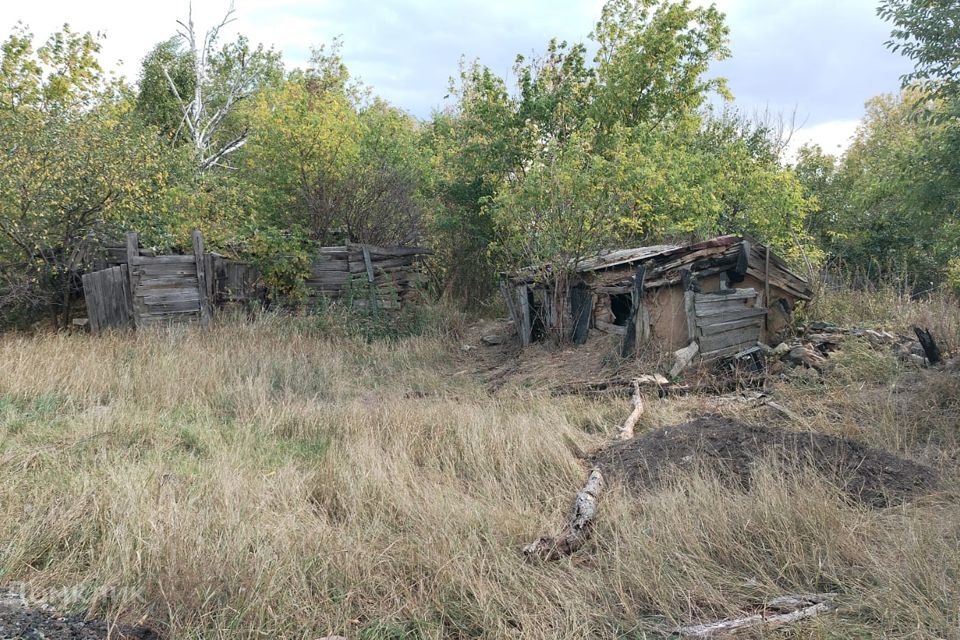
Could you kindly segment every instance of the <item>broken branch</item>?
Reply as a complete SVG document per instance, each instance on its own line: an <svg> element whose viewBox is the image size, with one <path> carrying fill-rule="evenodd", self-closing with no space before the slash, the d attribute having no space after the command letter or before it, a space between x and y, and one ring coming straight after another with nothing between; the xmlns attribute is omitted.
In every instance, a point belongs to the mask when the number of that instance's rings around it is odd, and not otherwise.
<svg viewBox="0 0 960 640"><path fill-rule="evenodd" d="M597 516L599 495L603 487L603 478L599 468L593 468L586 483L576 496L569 521L559 535L555 538L543 537L523 548L524 555L529 559L556 560L570 555L579 549L589 540L594 522Z"/></svg>
<svg viewBox="0 0 960 640"><path fill-rule="evenodd" d="M633 410L623 424L618 429L618 439L623 440L628 440L634 437L635 426L644 412L644 405L642 399L639 380L633 380L634 390L632 400Z"/></svg>
<svg viewBox="0 0 960 640"><path fill-rule="evenodd" d="M771 628L793 623L834 610L831 600L835 594L811 594L800 596L788 596L770 600L762 613L739 618L685 626L677 628L674 633L683 637L704 637L727 636L744 629L762 625ZM788 607L798 607L794 611L772 615L767 614L768 609L781 610Z"/></svg>

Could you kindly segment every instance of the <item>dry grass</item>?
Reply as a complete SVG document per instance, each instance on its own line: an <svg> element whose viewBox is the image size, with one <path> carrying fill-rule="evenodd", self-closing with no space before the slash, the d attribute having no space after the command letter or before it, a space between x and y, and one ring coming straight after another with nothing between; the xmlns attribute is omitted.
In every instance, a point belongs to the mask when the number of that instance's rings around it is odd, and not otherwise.
<svg viewBox="0 0 960 640"><path fill-rule="evenodd" d="M816 288L814 298L803 312L806 319L832 322L842 326L855 326L890 330L912 335L912 328L917 326L929 329L944 348L955 351L960 349L960 314L957 299L946 291L931 292L922 296L916 296L900 287L889 284L878 284L868 289L845 286L829 286L821 282Z"/></svg>
<svg viewBox="0 0 960 640"><path fill-rule="evenodd" d="M437 336L375 343L318 332L309 320L266 317L249 324L226 323L209 332L177 331L100 338L58 335L0 336L0 583L27 581L35 591L72 589L78 606L127 621L150 620L172 638L315 638L334 632L353 638L521 638L655 637L675 624L732 614L766 597L809 591L839 591L844 611L786 631L804 637L958 637L960 509L949 490L910 506L876 512L844 502L833 489L815 477L788 477L765 465L749 495L730 491L703 474L687 475L662 491L638 498L615 486L604 500L595 542L569 561L545 565L527 564L517 551L522 544L557 527L586 471L575 452L602 445L627 410L626 401L556 398L510 386L491 398L480 383L451 365L457 345ZM856 383L838 383L829 399L802 381L784 385L785 402L804 416L803 428L853 433L875 443L902 432L896 448L945 466L952 464L957 405L942 394L960 392L958 383L926 393L946 401L937 414L901 414L889 380L869 387L878 394L861 402ZM644 427L667 424L708 407L708 400L676 399L651 406Z"/></svg>

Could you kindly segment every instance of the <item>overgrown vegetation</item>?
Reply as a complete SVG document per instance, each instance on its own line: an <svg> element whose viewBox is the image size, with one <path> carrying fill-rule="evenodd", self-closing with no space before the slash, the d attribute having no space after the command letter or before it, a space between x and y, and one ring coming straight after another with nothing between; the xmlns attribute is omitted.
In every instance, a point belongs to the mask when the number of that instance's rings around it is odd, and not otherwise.
<svg viewBox="0 0 960 640"><path fill-rule="evenodd" d="M819 384L806 376L774 386L779 401L798 417L789 428L843 435L934 465L944 475L944 492L902 506L877 511L849 501L818 476L790 473L769 462L755 470L749 493L742 493L695 469L638 496L615 484L605 496L593 543L569 561L544 564L526 562L519 547L559 525L586 470L578 455L608 442L628 408L626 400L559 397L508 385L492 397L463 359L455 327L443 322L424 334L373 340L328 310L324 327L311 318L262 314L253 321L219 323L212 331L172 330L97 338L59 334L0 336L0 583L28 582L31 594L48 594L62 605L129 622L147 619L172 637L313 638L336 632L352 638L575 637L660 637L676 624L733 615L767 597L814 591L838 591L841 611L793 629L804 637L950 637L956 627L960 512L955 503L960 384L954 375L914 373L867 349L852 349ZM653 429L716 410L761 425L784 419L759 407L690 396L650 402L638 430Z"/></svg>
<svg viewBox="0 0 960 640"><path fill-rule="evenodd" d="M27 321L48 313L67 326L80 276L106 244L119 243L124 229L136 229L145 243L163 251L185 248L191 227L203 230L209 248L257 263L272 289L295 294L316 245L350 241L431 245L435 250L433 288L461 304L480 305L491 299L497 271L539 261L570 264L601 247L697 239L721 233L747 233L769 244L807 272L824 263L863 275L857 284L880 277L901 282L918 291L958 282L956 81L949 35L928 24L923 2L884 0L880 13L895 26L891 42L919 64L902 96L873 99L856 142L839 160L809 147L792 166L784 156L786 133L778 117L750 118L739 112L724 82L710 72L711 64L728 56L728 32L722 12L684 0L609 0L586 43L548 42L540 55L516 58L512 85L478 61L464 61L446 107L422 122L378 98L346 69L336 42L317 47L304 68L285 69L280 53L239 38L224 43L218 26L205 35L187 18L173 37L158 44L146 55L135 86L101 72L98 38L62 29L40 45L24 25L16 27L0 48L0 160L0 309L7 320Z"/></svg>
<svg viewBox="0 0 960 640"><path fill-rule="evenodd" d="M929 18L960 19L951 2L882 0L880 13L894 24L892 42L918 63L902 95L872 99L855 143L841 159L808 147L791 167L777 121L746 118L731 101L711 109L711 94L732 98L709 66L729 54L724 16L689 0L609 0L588 44L551 41L541 56L516 59L514 86L477 61L466 61L451 86L451 105L422 122L380 99L349 74L334 42L315 50L305 69L284 69L279 51L193 32L193 24L149 52L135 87L100 70L98 39L65 28L40 45L26 27L17 27L0 47L0 321L26 324L46 314L68 328L80 274L129 228L156 250L176 250L199 227L211 248L256 263L270 287L294 301L316 245L355 242L431 245L437 252L430 274L444 304L411 306L395 314L353 308L347 299L296 312L252 311L242 318L222 317L209 331L175 327L93 337L62 331L0 334L0 587L19 584L55 604L112 620L153 624L169 638L507 638L663 638L679 624L740 615L773 596L836 591L839 610L786 631L802 637L956 637L958 628L960 385L956 372L920 370L853 338L817 372L792 370L767 381L779 408L696 395L649 400L637 433L715 412L750 423L844 436L932 466L941 477L940 491L896 507L873 509L851 500L822 476L760 459L744 492L695 467L639 494L613 482L591 542L571 558L552 563L527 562L519 548L559 525L586 473L586 456L609 441L627 410L625 399L552 396L560 369L528 370L488 385L482 374L511 370L464 337L465 307L489 301L497 270L537 261L573 262L602 246L703 238L718 233L751 233L809 272L825 266L801 319L899 331L928 326L951 357L960 350L960 314L949 288L959 286L956 41ZM628 366L599 340L612 368ZM555 362L557 345L535 347Z"/></svg>

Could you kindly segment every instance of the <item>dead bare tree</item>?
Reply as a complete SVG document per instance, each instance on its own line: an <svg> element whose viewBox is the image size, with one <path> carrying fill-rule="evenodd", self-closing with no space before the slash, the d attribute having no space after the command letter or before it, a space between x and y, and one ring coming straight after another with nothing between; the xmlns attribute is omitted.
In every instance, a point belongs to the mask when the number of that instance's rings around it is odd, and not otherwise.
<svg viewBox="0 0 960 640"><path fill-rule="evenodd" d="M242 36L232 51L232 59L224 61L227 49L218 52L217 46L221 31L235 20L235 9L232 1L223 19L200 38L194 25L191 2L186 21L178 21L177 37L188 47L195 77L192 95L182 95L167 66L163 66L163 73L183 115L176 134L185 133L194 147L198 160L198 170L202 173L215 166L223 166L224 158L246 145L248 132L245 126L225 137L224 125L239 103L250 96L262 82L265 70L275 57L270 51L264 52L261 46L251 52ZM217 70L212 69L216 60Z"/></svg>

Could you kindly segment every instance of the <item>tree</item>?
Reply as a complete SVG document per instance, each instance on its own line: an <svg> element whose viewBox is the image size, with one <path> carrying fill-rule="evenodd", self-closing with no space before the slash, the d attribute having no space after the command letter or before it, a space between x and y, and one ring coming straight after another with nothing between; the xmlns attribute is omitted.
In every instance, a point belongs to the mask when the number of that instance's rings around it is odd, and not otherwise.
<svg viewBox="0 0 960 640"><path fill-rule="evenodd" d="M922 95L950 101L960 99L960 4L952 0L881 0L878 11L880 17L894 25L887 46L894 51L898 51L915 63L915 70L903 77L903 86L922 88Z"/></svg>
<svg viewBox="0 0 960 640"><path fill-rule="evenodd" d="M65 27L34 52L31 34L19 27L2 46L0 64L0 147L6 151L0 155L0 264L4 264L0 294L6 296L5 305L27 311L53 310L60 326L69 325L72 299L79 273L96 255L103 242L135 219L148 234L165 207L163 202L176 162L153 132L133 117L124 86L104 76L96 60L100 44L89 34L75 34Z"/></svg>
<svg viewBox="0 0 960 640"><path fill-rule="evenodd" d="M192 20L192 5L186 22L178 21L180 28L174 38L157 45L145 60L141 72L138 106L149 123L160 126L172 140L188 142L193 149L198 172L203 173L214 167L223 166L227 157L246 144L249 128L239 115L238 106L252 96L258 89L282 78L282 64L278 53L261 45L253 48L245 37L239 36L235 42L219 46L220 31L234 20L232 3L223 20L200 37Z"/></svg>
<svg viewBox="0 0 960 640"><path fill-rule="evenodd" d="M488 251L496 236L492 218L484 212L484 207L509 177L521 175L524 169L521 137L522 125L516 117L516 105L504 81L488 69L475 62L470 64L462 62L458 81L451 80L450 95L455 101L446 110L436 113L424 132L423 143L432 155L433 179L430 195L436 205L433 217L434 244L447 295L455 295L469 304L475 305L489 298L495 287L496 265L491 262Z"/></svg>
<svg viewBox="0 0 960 640"><path fill-rule="evenodd" d="M696 7L688 0L673 1L653 0L609 0L603 7L602 15L592 35L598 46L595 62L598 87L592 119L607 129L614 125L655 127L675 118L682 118L702 105L712 91L729 98L724 79L706 77L711 62L729 57L727 45L729 31L723 16L714 5Z"/></svg>
<svg viewBox="0 0 960 640"><path fill-rule="evenodd" d="M256 206L261 218L283 227L299 226L311 240L320 243L339 243L346 235L351 241L379 244L407 244L419 240L421 211L419 195L427 164L418 147L417 125L411 117L379 100L358 109L344 93L334 90L321 90L312 77L294 77L277 88L261 92L251 105L249 117L253 127L250 142L240 158L240 177L256 191Z"/></svg>
<svg viewBox="0 0 960 640"><path fill-rule="evenodd" d="M193 95L196 78L192 56L182 50L182 44L179 37L173 37L156 45L146 56L141 66L136 103L137 110L144 122L157 128L174 146L189 142L183 128L184 114L177 96ZM170 80L177 89L176 93L170 90Z"/></svg>
<svg viewBox="0 0 960 640"><path fill-rule="evenodd" d="M312 68L294 72L280 85L260 91L244 112L252 128L248 144L237 156L235 178L250 195L250 237L267 232L274 238L272 249L286 242L288 255L302 253L310 247L342 243L344 239L372 244L405 245L422 240L423 192L429 160L420 147L420 135L414 118L380 100L358 105L359 92L348 84L348 77L339 65L315 59ZM278 273L277 288L291 289L297 273L285 270Z"/></svg>
<svg viewBox="0 0 960 640"><path fill-rule="evenodd" d="M432 120L431 143L437 156L439 199L445 204L441 227L464 235L451 241L453 269L458 269L461 256L486 252L487 272L543 262L574 268L579 259L610 245L655 242L670 238L694 238L724 232L751 233L794 258L813 257L802 227L807 205L795 176L780 164L781 145L772 126L750 123L732 112L717 116L704 106L711 91L727 96L724 80L707 76L710 63L727 55L724 17L713 7L699 7L686 0L609 0L593 33L598 52L590 64L585 45L551 41L542 57L518 58L514 70L518 87L512 93L501 78L477 64L463 67L458 85L450 90L457 104Z"/></svg>
<svg viewBox="0 0 960 640"><path fill-rule="evenodd" d="M948 263L958 257L957 242L960 237L956 212L960 203L960 191L951 173L944 170L945 137L950 135L954 128L940 119L915 118L914 106L923 90L913 88L898 95L880 95L867 103L867 111L850 147L838 163L815 148L802 149L796 170L807 192L815 202L815 212L811 219L811 233L818 238L830 261L873 280L884 278L909 283L911 287L926 289L944 282ZM938 101L931 101L930 108L937 109Z"/></svg>

